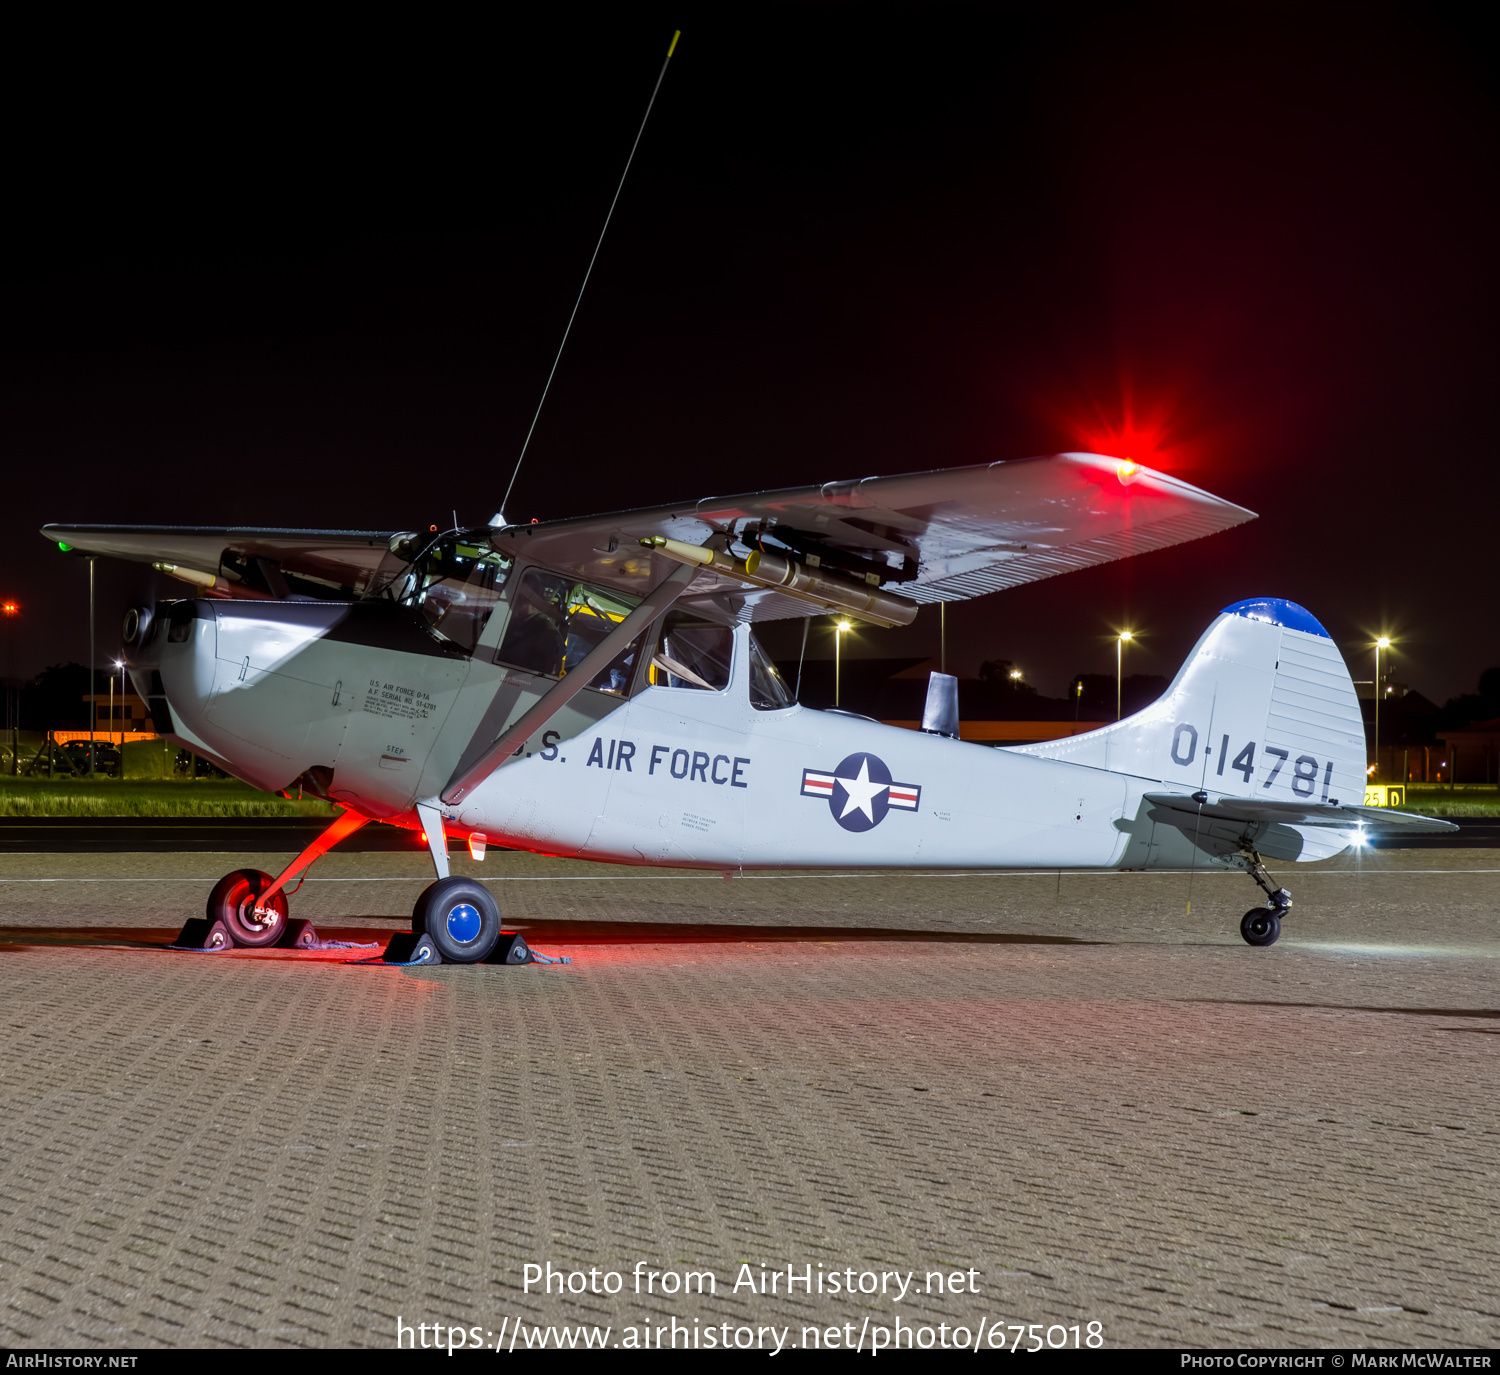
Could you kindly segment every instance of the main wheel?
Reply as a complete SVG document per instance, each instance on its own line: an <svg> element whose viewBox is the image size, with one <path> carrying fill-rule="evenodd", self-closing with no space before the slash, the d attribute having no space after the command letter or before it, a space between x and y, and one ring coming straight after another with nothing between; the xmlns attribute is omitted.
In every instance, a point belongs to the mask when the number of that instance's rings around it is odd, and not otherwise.
<svg viewBox="0 0 1500 1375"><path fill-rule="evenodd" d="M472 879L454 877L431 884L418 901L424 917L425 929L445 962L474 963L482 961L492 953L499 939L501 922L498 905L487 888Z"/></svg>
<svg viewBox="0 0 1500 1375"><path fill-rule="evenodd" d="M255 948L274 945L286 930L288 904L284 892L277 891L265 905L258 901L259 895L271 884L271 876L262 871L240 870L226 875L216 884L207 901L206 915L210 922L222 921L237 945Z"/></svg>
<svg viewBox="0 0 1500 1375"><path fill-rule="evenodd" d="M411 930L414 935L420 936L426 932L426 907L429 896L438 885L434 882L422 890L414 904L411 921Z"/></svg>
<svg viewBox="0 0 1500 1375"><path fill-rule="evenodd" d="M1241 922L1240 928L1243 939L1252 946L1263 947L1273 945L1280 936L1280 918L1278 913L1267 908L1255 908L1246 913Z"/></svg>

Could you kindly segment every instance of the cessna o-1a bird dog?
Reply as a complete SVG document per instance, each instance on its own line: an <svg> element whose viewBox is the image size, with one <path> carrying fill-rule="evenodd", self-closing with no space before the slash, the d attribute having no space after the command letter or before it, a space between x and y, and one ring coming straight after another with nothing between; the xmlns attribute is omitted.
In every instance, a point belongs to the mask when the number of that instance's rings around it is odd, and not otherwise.
<svg viewBox="0 0 1500 1375"><path fill-rule="evenodd" d="M1361 807L1366 755L1360 710L1346 666L1325 629L1301 606L1269 598L1236 602L1213 620L1163 698L1135 716L1069 740L996 749L958 740L956 679L932 675L922 733L798 704L756 639L757 622L834 612L885 627L909 624L922 604L962 599L1207 535L1253 518L1253 513L1129 460L1070 453L993 465L838 483L522 526L504 523L440 534L48 525L45 537L84 552L148 562L194 586L198 596L130 610L123 629L127 664L159 730L260 789L311 791L345 810L277 877L246 869L225 876L209 896L207 917L236 945L270 946L288 935L287 882L371 818L421 830L438 874L414 910L419 956L466 964L493 957L502 930L499 906L484 885L449 874L447 836L464 836L477 857L488 843L614 863L732 869L843 867L1157 869L1206 865L1242 868L1266 894L1240 925L1250 945L1274 943L1291 901L1263 864L1336 855L1372 826L1435 831L1448 823Z"/></svg>

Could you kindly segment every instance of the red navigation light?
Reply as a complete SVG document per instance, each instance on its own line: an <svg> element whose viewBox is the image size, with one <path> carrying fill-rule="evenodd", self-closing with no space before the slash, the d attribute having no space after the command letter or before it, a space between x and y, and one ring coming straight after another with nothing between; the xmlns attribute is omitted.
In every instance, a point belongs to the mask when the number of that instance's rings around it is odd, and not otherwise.
<svg viewBox="0 0 1500 1375"><path fill-rule="evenodd" d="M1120 482L1127 485L1133 481L1138 471L1139 466L1133 459L1125 458L1117 466L1117 475Z"/></svg>
<svg viewBox="0 0 1500 1375"><path fill-rule="evenodd" d="M19 613L19 604L13 601L6 601L0 606L0 610L6 616L13 616Z"/></svg>

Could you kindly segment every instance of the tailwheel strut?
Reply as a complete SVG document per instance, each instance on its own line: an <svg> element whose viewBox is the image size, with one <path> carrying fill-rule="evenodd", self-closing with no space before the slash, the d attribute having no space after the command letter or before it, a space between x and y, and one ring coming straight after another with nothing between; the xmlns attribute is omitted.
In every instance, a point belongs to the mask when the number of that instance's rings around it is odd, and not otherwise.
<svg viewBox="0 0 1500 1375"><path fill-rule="evenodd" d="M174 943L173 948L226 949L233 946L260 947L283 944L314 948L318 937L309 922L290 922L285 885L340 841L364 825L369 819L349 809L341 814L274 879L259 870L237 870L223 877L209 896L205 918L188 920Z"/></svg>
<svg viewBox="0 0 1500 1375"><path fill-rule="evenodd" d="M1245 914L1240 924L1241 937L1252 946L1264 947L1275 943L1280 934L1281 919L1292 905L1292 897L1288 890L1273 883L1258 852L1248 847L1239 852L1238 859L1244 869L1266 895L1265 907L1252 909Z"/></svg>

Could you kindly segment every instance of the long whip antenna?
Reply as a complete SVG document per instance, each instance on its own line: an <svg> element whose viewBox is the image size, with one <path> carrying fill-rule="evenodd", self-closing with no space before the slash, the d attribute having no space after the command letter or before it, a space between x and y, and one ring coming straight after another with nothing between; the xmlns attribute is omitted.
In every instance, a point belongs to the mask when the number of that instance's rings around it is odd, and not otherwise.
<svg viewBox="0 0 1500 1375"><path fill-rule="evenodd" d="M495 523L503 525L503 512L508 502L554 378L607 231L665 74L680 37L679 30L674 32L636 136L589 263L530 426L526 435Z"/></svg>

